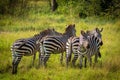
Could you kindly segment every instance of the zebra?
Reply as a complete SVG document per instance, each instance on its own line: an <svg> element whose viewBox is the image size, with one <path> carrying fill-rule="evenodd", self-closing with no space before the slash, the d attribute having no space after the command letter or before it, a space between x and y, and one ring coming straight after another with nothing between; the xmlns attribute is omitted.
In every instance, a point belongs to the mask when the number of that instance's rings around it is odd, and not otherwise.
<svg viewBox="0 0 120 80"><path fill-rule="evenodd" d="M50 54L61 53L61 56L60 61L62 65L63 57L63 53L65 50L66 43L69 37L70 38L72 36L76 36L75 24L72 24L68 25L64 33L60 36L47 36L42 39L40 43L40 47L41 55L43 56L40 57L41 61L40 65L41 64L45 65L43 66L46 67L46 63L48 60L50 56Z"/></svg>
<svg viewBox="0 0 120 80"><path fill-rule="evenodd" d="M97 58L100 46L103 44L102 39L100 39L94 35L89 35L83 31L81 31L81 36L79 38L79 43L78 50L77 50L80 56L80 68L82 68L82 64L83 56L85 57L85 67L86 65L86 61L88 57L88 61L90 62L90 67L92 64L92 58L91 58L94 54L95 56L95 63L97 60Z"/></svg>
<svg viewBox="0 0 120 80"><path fill-rule="evenodd" d="M89 35L94 35L95 37L99 37L98 38L101 43L98 45L102 46L103 45L101 32L103 31L103 28L100 29L96 28L95 29L91 31L87 30L86 33ZM99 50L98 55L101 59L101 54ZM96 60L96 62L97 62L97 61Z"/></svg>
<svg viewBox="0 0 120 80"><path fill-rule="evenodd" d="M36 57L36 52L39 51L40 53L39 48L39 44L37 44L37 41L41 39L43 39L41 38L47 35L61 35L61 34L57 32L53 29L48 29L46 30L45 30L41 32L40 33L33 36L34 37L27 38L19 39L14 42L11 47L12 57L13 61L12 59L12 74L16 74L17 73L17 69L18 65L21 60L22 57L24 56L28 56L33 55L33 60L32 64L34 65L35 55Z"/></svg>
<svg viewBox="0 0 120 80"><path fill-rule="evenodd" d="M72 63L74 67L75 65L75 61L77 60L78 56L78 52L77 51L79 43L79 37L70 37L66 43L66 65L68 68L68 62L70 62L71 60L72 53L74 53L74 60L73 58Z"/></svg>
<svg viewBox="0 0 120 80"><path fill-rule="evenodd" d="M68 63L70 62L72 53L74 53L74 57L72 61L72 65L75 66L75 63L78 57L78 52L77 51L79 43L79 37L70 37L67 42L66 45L66 65L68 68ZM88 35L93 35L97 37L101 40L102 35L101 34L101 33L103 29L102 27L101 29L95 28L94 30L88 31L89 30L86 31ZM101 54L99 50L98 52L98 56L101 57ZM102 47L102 42L101 45ZM86 68L86 65L85 66Z"/></svg>

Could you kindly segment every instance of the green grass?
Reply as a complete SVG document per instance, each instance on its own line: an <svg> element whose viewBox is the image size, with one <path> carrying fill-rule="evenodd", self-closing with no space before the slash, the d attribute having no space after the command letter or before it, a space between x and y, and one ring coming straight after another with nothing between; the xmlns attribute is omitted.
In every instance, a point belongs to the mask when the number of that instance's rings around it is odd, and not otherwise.
<svg viewBox="0 0 120 80"><path fill-rule="evenodd" d="M2 16L2 19L0 19L0 80L39 80L88 80L119 80L120 78L120 46L119 48L120 42L119 43L120 38L120 19L113 20L109 20L104 18L98 17L89 17L85 19L81 19L77 16L70 14L72 13L68 14L48 13L44 13L46 14L41 13L31 12L28 16L20 17ZM71 66L67 69L65 65L65 56L64 59L63 66L62 64L61 66L59 61L60 55L58 54L56 55L52 54L47 64L47 68L42 67L38 69L37 67L38 63L38 55L37 53L37 58L35 62L35 66L31 68L32 58L32 56L27 57L23 57L19 65L18 69L18 73L17 75L13 75L11 74L12 66L12 58L11 54L10 47L15 40L21 38L25 38L30 37L39 32L48 28L55 28L56 31L61 32L63 33L65 29L67 24L75 24L76 26L76 33L78 37L80 34L80 30L91 30L95 28L96 27L101 28L103 27L104 29L102 33L103 43L101 50L102 57L95 66L81 69L80 70L78 66L75 67L75 68ZM77 60L77 66L79 63Z"/></svg>

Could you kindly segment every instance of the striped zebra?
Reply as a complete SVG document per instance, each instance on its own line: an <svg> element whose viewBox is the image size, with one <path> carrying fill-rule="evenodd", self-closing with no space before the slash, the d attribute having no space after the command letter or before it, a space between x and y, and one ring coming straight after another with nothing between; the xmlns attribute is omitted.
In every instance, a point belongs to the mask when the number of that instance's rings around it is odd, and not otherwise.
<svg viewBox="0 0 120 80"><path fill-rule="evenodd" d="M90 35L86 33L83 31L81 31L81 36L79 37L79 41L78 52L80 56L80 68L82 68L83 55L85 58L85 67L86 65L87 58L90 63L90 67L92 64L92 58L91 58L94 54L95 56L95 63L97 61L98 53L101 45L103 44L102 39L100 39L94 35Z"/></svg>
<svg viewBox="0 0 120 80"><path fill-rule="evenodd" d="M71 60L72 53L74 53L74 57L72 61L73 66L75 66L75 61L77 60L78 56L78 52L77 51L79 43L79 37L70 37L66 43L66 65L68 68L68 64Z"/></svg>
<svg viewBox="0 0 120 80"><path fill-rule="evenodd" d="M95 37L99 37L98 38L101 43L98 45L102 46L103 45L101 32L103 31L103 28L100 29L96 28L95 29L91 31L87 30L86 33L89 35L94 35ZM98 55L101 59L101 54L99 50Z"/></svg>
<svg viewBox="0 0 120 80"><path fill-rule="evenodd" d="M65 50L66 43L69 37L70 39L71 36L75 36L76 35L75 24L70 24L72 25L68 25L68 28L67 26L65 33L64 31L63 35L59 36L47 36L42 39L40 43L40 47L41 55L42 55L40 59L41 59L41 63L39 64L43 64L46 68L46 63L48 60L50 56L50 54L55 53L53 54L57 53L61 53L60 63L61 62L62 64L63 58L63 53Z"/></svg>
<svg viewBox="0 0 120 80"><path fill-rule="evenodd" d="M61 34L57 32L53 29L48 29L46 30L45 30L36 35L34 35L34 36L29 38L19 39L14 42L11 47L12 55L13 59L12 64L13 68L12 66L12 73L15 74L17 73L17 67L19 63L20 62L22 57L24 56L28 56L33 55L33 60L32 64L34 65L35 55L36 57L36 52L39 51L40 53L39 48L39 44L35 43L43 37L47 35L59 35Z"/></svg>
<svg viewBox="0 0 120 80"><path fill-rule="evenodd" d="M75 66L75 63L78 57L78 51L77 51L79 43L79 37L70 37L67 42L66 45L66 65L68 68L68 63L70 62L72 53L74 53L74 57L72 61L73 66ZM97 28L93 29L95 30L87 31L88 36L89 35L93 35L97 37L101 40L101 35L102 37L101 33L103 29L103 27L101 30ZM98 52L98 56L101 57L101 54L99 50ZM102 44L101 43L101 45L102 45ZM85 61L85 63L86 63L86 62ZM86 68L86 65L85 66Z"/></svg>

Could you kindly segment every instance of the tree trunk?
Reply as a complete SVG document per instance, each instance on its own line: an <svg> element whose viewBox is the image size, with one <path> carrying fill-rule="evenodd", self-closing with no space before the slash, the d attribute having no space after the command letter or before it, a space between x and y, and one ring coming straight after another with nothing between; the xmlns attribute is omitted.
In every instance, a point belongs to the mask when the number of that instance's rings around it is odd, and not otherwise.
<svg viewBox="0 0 120 80"><path fill-rule="evenodd" d="M53 11L55 11L57 9L58 5L56 1L57 0L52 0L52 6L51 4L52 10Z"/></svg>

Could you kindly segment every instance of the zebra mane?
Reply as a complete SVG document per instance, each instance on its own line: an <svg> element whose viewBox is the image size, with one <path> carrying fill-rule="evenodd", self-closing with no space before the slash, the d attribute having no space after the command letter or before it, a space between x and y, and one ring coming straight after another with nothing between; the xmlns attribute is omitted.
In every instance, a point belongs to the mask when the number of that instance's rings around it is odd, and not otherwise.
<svg viewBox="0 0 120 80"><path fill-rule="evenodd" d="M36 37L42 35L46 35L50 33L51 32L53 31L50 29L46 29L48 30L44 30L38 34L35 34L34 37Z"/></svg>
<svg viewBox="0 0 120 80"><path fill-rule="evenodd" d="M42 35L46 34L52 30L48 29L47 30L43 30L42 32L39 33Z"/></svg>
<svg viewBox="0 0 120 80"><path fill-rule="evenodd" d="M54 27L52 30L52 34L54 35L58 35L59 36L64 35L62 33L55 31Z"/></svg>
<svg viewBox="0 0 120 80"><path fill-rule="evenodd" d="M36 37L40 35L41 34L35 34L34 37Z"/></svg>

